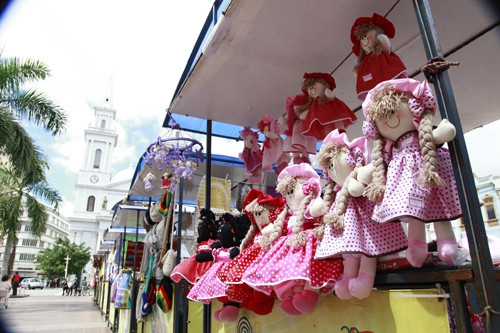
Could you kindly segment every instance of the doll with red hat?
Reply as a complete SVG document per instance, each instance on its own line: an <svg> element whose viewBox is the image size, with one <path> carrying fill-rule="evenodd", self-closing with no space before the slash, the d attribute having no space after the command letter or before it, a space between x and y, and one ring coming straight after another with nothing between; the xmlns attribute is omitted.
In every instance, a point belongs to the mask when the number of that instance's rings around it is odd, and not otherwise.
<svg viewBox="0 0 500 333"><path fill-rule="evenodd" d="M258 132L252 131L249 126L245 126L243 130L240 131L240 136L244 141L244 147L243 151L239 155L239 159L243 161L245 165L245 173L251 176L247 179L249 183L262 183L263 178L262 159L262 151L260 145L258 141Z"/></svg>
<svg viewBox="0 0 500 333"><path fill-rule="evenodd" d="M280 307L284 312L290 315L308 314L314 310L320 295L325 295L332 292L336 281L340 277L342 270L342 260L331 259L321 260L314 260L316 249L319 243L313 232L320 223L321 217L326 211L322 209L325 205L320 197L321 188L319 174L308 164L302 163L289 166L282 171L278 177L277 191L284 196L289 214L284 219L280 217L271 225L262 230L264 234L269 234L270 247L261 259L252 263L243 275L242 280L254 288L265 293L272 287L278 299L281 300ZM281 234L286 222L286 236ZM267 246L261 243L261 247L265 250ZM267 228L271 228L271 232L267 233Z"/></svg>
<svg viewBox="0 0 500 333"><path fill-rule="evenodd" d="M356 180L356 176L358 168L369 163L369 146L368 141L364 136L350 141L345 133L334 130L324 140L318 155L318 161L320 168L324 170L324 176L329 182L327 188L337 187L337 195L329 211L323 218L324 229L321 242L316 251L315 259L322 259L342 256L344 260L344 268L342 277L335 285L335 294L342 299L348 299L352 296L360 299L368 297L373 287L378 256L395 252L406 249L407 245L406 235L401 224L396 223L384 224L378 224L370 221L375 203L362 196L364 186ZM324 202L329 203L331 198L326 197ZM325 193L331 193L326 189Z"/></svg>
<svg viewBox="0 0 500 333"><path fill-rule="evenodd" d="M272 118L269 114L264 114L259 122L257 126L260 132L266 137L263 145L262 170L267 171L272 170L274 164L278 164L275 173L279 174L283 168L287 166L290 161L290 154L283 151L283 145L284 141L281 135L281 131L280 126L276 119Z"/></svg>
<svg viewBox="0 0 500 333"><path fill-rule="evenodd" d="M392 51L389 39L393 38L395 34L395 29L392 23L386 18L376 13L371 17L360 17L356 19L351 29L350 37L353 44L352 50L358 58L354 71L357 75L356 90L358 98L363 101L368 91L374 87L379 83L386 80L408 77L407 69L397 54Z"/></svg>
<svg viewBox="0 0 500 333"><path fill-rule="evenodd" d="M316 138L303 135L302 130L304 121L299 118L300 114L299 110L300 106L306 104L308 100L308 94L300 94L293 96L288 96L285 102L285 109L286 113L279 118L277 121L287 129L283 132L286 136L284 143L283 150L285 153L292 154L294 164L306 163L311 164L309 155L316 155Z"/></svg>
<svg viewBox="0 0 500 333"><path fill-rule="evenodd" d="M334 95L333 91L336 87L334 78L329 73L305 73L303 77L302 92L309 96L306 103L298 107L299 118L304 120L302 131L303 135L315 137L317 141L323 140L328 133L335 129L345 130L347 127L356 122L357 118L348 106Z"/></svg>
<svg viewBox="0 0 500 333"><path fill-rule="evenodd" d="M372 163L366 169L374 178L369 182L369 177L362 175L362 183L370 183L364 192L369 199L376 202L371 219L378 223L408 221L408 246L406 257L412 266L421 268L427 257L427 248L425 223L433 223L437 239L438 256L446 265L455 266L457 258L458 247L450 220L459 218L462 212L449 151L442 144L452 140L456 133L454 126L444 118L434 130L432 121L437 105L433 93L427 81L421 82L408 78L385 81L379 84L369 92L362 106L366 120L363 124L363 133L368 139L373 141Z"/></svg>
<svg viewBox="0 0 500 333"><path fill-rule="evenodd" d="M240 280L248 267L254 262L259 261L265 252L261 249L260 240L264 237L261 232L263 228L272 223L278 218L282 218L287 214L282 197L273 197L264 193L258 189L252 189L245 198L243 204L244 213L248 216L251 222L251 226L240 246L241 253L236 257L222 269L218 272L218 278L227 285L227 295L231 298L240 300L243 307L261 315L267 314L271 312L275 301L275 295L271 293L269 295L255 290Z"/></svg>

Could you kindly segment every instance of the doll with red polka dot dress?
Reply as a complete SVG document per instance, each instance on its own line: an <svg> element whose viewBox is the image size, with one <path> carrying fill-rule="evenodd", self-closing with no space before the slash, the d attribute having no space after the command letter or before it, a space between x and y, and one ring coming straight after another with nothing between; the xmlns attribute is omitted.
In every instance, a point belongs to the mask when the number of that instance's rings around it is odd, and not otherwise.
<svg viewBox="0 0 500 333"><path fill-rule="evenodd" d="M272 170L274 164L278 164L275 173L279 174L283 168L284 168L290 163L290 154L283 151L283 147L284 141L280 134L281 134L280 126L276 119L272 118L269 114L262 115L262 117L257 126L260 132L265 135L265 139L263 146L262 169L266 171Z"/></svg>
<svg viewBox="0 0 500 333"><path fill-rule="evenodd" d="M258 184L262 183L263 178L262 159L263 154L260 145L258 141L258 133L250 129L250 127L245 126L243 130L240 131L240 136L244 141L244 147L243 151L239 153L239 159L243 161L245 165L245 173L251 176L248 178L248 182Z"/></svg>
<svg viewBox="0 0 500 333"><path fill-rule="evenodd" d="M254 288L263 292L267 292L271 286L281 302L280 307L286 314L293 315L308 314L314 310L320 295L330 294L343 269L342 260L331 259L321 260L314 260L316 249L319 243L313 232L320 223L321 217L326 211L322 209L325 205L319 196L321 191L319 174L308 164L302 163L289 166L282 171L278 177L277 191L285 197L286 202L289 213L286 219L279 218L271 225L263 229L263 234L269 237L270 248L261 259L252 263L243 275L242 280ZM282 231L285 222L287 234L282 237Z"/></svg>
<svg viewBox="0 0 500 333"><path fill-rule="evenodd" d="M243 307L261 315L265 315L271 312L275 301L275 295L272 293L268 294L255 290L240 280L246 270L253 262L258 261L266 253L261 249L260 240L264 237L261 232L263 228L276 220L280 214L284 216L287 212L284 206L285 204L281 196L273 197L264 193L260 190L254 188L248 193L243 202L244 212L249 218L252 224L247 234L243 240L240 246L241 253L219 271L217 278L227 285L226 294L233 299L237 299L237 295L239 295Z"/></svg>
<svg viewBox="0 0 500 333"><path fill-rule="evenodd" d="M283 151L288 154L292 154L294 164L306 163L310 164L311 163L309 155L316 155L316 139L312 136L306 136L302 134L303 130L303 120L299 118L300 114L299 110L301 105L307 104L309 98L307 94L300 94L293 96L288 96L285 102L285 109L286 113L279 118L278 117L278 122L286 127L284 133L286 136L283 147Z"/></svg>
<svg viewBox="0 0 500 333"><path fill-rule="evenodd" d="M334 78L329 73L305 73L303 77L302 89L303 93L309 96L307 103L299 107L299 118L304 120L302 133L306 136L313 136L319 141L323 140L328 133L335 129L339 129L343 130L357 121L357 117L348 106L334 95L333 91L336 87Z"/></svg>
<svg viewBox="0 0 500 333"><path fill-rule="evenodd" d="M319 167L324 170L324 176L329 181L325 193L325 202L327 207L332 200L331 195L336 187L337 195L329 211L323 218L324 232L321 242L316 251L315 259L322 259L342 256L344 260L344 268L342 277L335 285L335 294L342 299L348 299L354 297L361 299L369 296L373 287L378 256L395 252L406 249L407 245L407 238L401 224L397 223L378 224L370 220L375 203L362 196L364 186L356 180L357 169L369 162L369 145L365 136L350 141L345 133L334 130L325 139L318 154Z"/></svg>
<svg viewBox="0 0 500 333"><path fill-rule="evenodd" d="M408 77L407 69L397 54L392 51L389 39L393 38L395 34L395 29L392 23L384 17L378 14L374 13L372 17L361 17L357 18L352 27L350 37L353 44L352 50L358 58L358 62L354 69L357 76L356 89L358 99L364 100L369 90L376 86L379 83L386 80Z"/></svg>
<svg viewBox="0 0 500 333"><path fill-rule="evenodd" d="M408 222L408 248L405 255L412 266L421 268L427 257L427 248L425 223L433 223L437 239L438 257L446 264L452 266L456 264L458 248L450 220L459 218L462 214L459 198L449 151L440 145L453 139L456 133L454 126L445 119L433 130L432 121L437 105L432 91L427 82L421 82L408 78L385 81L379 84L369 92L362 106L366 120L363 125L363 133L369 140L373 140L372 162L358 172L358 180L368 185L365 192L369 199L376 202L371 220L380 223L399 221Z"/></svg>
<svg viewBox="0 0 500 333"><path fill-rule="evenodd" d="M231 322L237 319L241 304L238 297L232 300L226 293L226 285L220 281L217 277L219 271L240 253L239 245L246 234L250 226L250 222L247 216L243 215L236 217L229 213L224 213L219 223L218 236L218 240L212 244L212 253L214 257L214 262L210 268L193 286L187 296L188 299L206 304L210 303L212 299L217 299L223 303L223 307L214 312L214 318L219 321L227 322Z"/></svg>

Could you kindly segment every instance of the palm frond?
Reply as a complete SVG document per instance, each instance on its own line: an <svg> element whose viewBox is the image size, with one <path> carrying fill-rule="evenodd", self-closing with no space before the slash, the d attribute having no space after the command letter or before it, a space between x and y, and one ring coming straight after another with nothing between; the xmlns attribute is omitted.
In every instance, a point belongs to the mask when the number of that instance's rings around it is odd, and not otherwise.
<svg viewBox="0 0 500 333"><path fill-rule="evenodd" d="M0 58L0 91L16 91L19 87L28 82L39 80L43 80L50 76L50 70L43 62L31 59L23 60L13 57L15 58Z"/></svg>
<svg viewBox="0 0 500 333"><path fill-rule="evenodd" d="M32 234L39 237L45 232L46 228L46 222L48 218L48 214L46 211L46 207L32 196L26 196L26 201L27 213L31 220L32 230Z"/></svg>
<svg viewBox="0 0 500 333"><path fill-rule="evenodd" d="M51 206L57 211L57 210L62 199L57 191L53 189L45 182L40 182L28 187L29 193L28 197L31 197L31 195L46 202Z"/></svg>

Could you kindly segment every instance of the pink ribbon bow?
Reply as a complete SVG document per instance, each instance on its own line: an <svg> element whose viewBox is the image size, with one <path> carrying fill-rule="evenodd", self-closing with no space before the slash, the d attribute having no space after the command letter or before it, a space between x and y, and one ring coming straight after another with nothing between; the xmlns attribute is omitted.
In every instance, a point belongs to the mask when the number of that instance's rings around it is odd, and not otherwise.
<svg viewBox="0 0 500 333"><path fill-rule="evenodd" d="M309 181L303 184L302 185L302 190L305 195L308 195L311 191L316 194L317 192L318 194L319 188L318 183L313 180L314 179L309 179Z"/></svg>

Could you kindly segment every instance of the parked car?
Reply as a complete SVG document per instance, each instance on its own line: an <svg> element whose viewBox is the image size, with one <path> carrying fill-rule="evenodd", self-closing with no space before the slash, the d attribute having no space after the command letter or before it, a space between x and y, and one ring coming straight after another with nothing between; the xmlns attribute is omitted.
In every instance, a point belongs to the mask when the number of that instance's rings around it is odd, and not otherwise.
<svg viewBox="0 0 500 333"><path fill-rule="evenodd" d="M19 287L31 289L35 289L37 288L42 289L44 288L44 284L43 283L40 279L36 278L26 278L22 280Z"/></svg>

